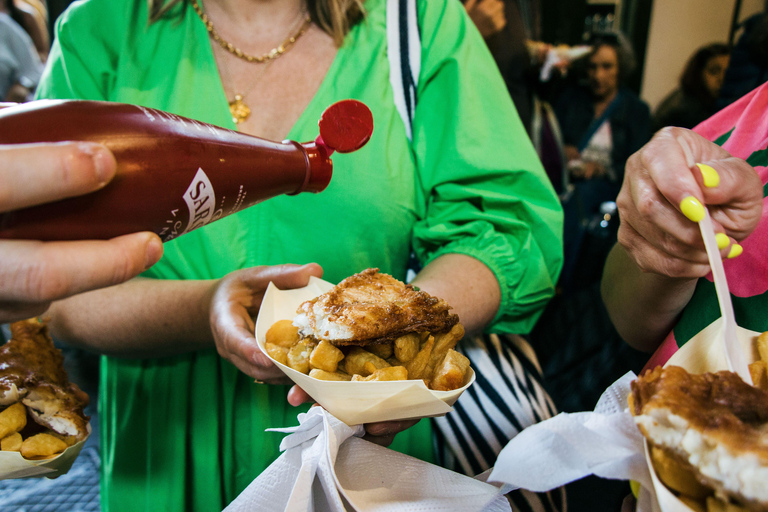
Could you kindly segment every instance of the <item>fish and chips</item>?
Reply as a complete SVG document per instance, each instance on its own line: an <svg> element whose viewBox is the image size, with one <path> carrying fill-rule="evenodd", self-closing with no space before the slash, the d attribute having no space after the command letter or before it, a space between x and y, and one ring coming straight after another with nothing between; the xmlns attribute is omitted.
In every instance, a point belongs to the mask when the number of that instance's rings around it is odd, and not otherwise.
<svg viewBox="0 0 768 512"><path fill-rule="evenodd" d="M18 452L27 460L41 460L55 457L74 444L88 437L88 418L83 412L89 401L88 396L75 384L70 382L63 366L63 356L53 343L45 323L36 318L11 324L11 340L0 346L0 450Z"/></svg>
<svg viewBox="0 0 768 512"><path fill-rule="evenodd" d="M695 375L678 366L660 367L647 371L633 382L629 403L636 423L648 442L651 460L660 481L691 509L698 512L768 512L768 423L768 391L765 386L765 361L762 356L768 356L768 332L757 343L761 359L750 365L754 386L747 384L736 373L725 371Z"/></svg>
<svg viewBox="0 0 768 512"><path fill-rule="evenodd" d="M321 380L356 381L423 380L429 389L447 391L463 387L469 367L469 360L454 349L465 333L457 315L449 313L450 307L444 300L432 296L375 269L368 269L344 280L331 290L300 305L295 318L276 321L265 334L265 349L273 359L299 372Z"/></svg>

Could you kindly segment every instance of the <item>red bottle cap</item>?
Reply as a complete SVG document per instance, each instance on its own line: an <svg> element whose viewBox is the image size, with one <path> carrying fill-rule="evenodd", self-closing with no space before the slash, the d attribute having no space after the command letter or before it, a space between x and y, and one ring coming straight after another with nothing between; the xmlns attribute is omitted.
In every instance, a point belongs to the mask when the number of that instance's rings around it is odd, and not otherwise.
<svg viewBox="0 0 768 512"><path fill-rule="evenodd" d="M341 153L349 153L357 150L364 146L370 138L373 130L373 117L369 108L363 103L357 100L347 99L333 104L325 110L319 122L319 135L316 141L320 146L324 146L328 151L328 156L335 151Z"/></svg>

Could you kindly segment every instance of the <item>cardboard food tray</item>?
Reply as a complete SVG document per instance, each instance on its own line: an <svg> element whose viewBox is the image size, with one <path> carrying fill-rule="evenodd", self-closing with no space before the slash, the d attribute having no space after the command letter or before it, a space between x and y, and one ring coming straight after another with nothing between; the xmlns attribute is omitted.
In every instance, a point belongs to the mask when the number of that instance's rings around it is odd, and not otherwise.
<svg viewBox="0 0 768 512"><path fill-rule="evenodd" d="M72 446L68 447L65 451L51 459L39 460L28 460L23 458L19 452L0 451L0 480L21 478L40 477L55 478L68 472L91 433L91 427L88 423L88 437Z"/></svg>
<svg viewBox="0 0 768 512"><path fill-rule="evenodd" d="M679 366L685 368L689 373L696 374L729 370L726 360L722 339L723 319L719 318L682 346L669 360L664 366ZM694 512L694 510L683 503L659 480L652 465L647 442L645 446L646 461L649 467L659 505L662 512ZM749 364L758 359L755 340L761 333L737 327L737 336Z"/></svg>
<svg viewBox="0 0 768 512"><path fill-rule="evenodd" d="M290 368L272 359L275 364L296 384L309 394L316 402L340 420L349 425L426 417L442 416L449 412L458 398L476 379L471 367L461 388L450 391L436 391L428 389L422 380L358 382L317 380ZM307 287L290 290L280 290L271 283L265 293L256 323L255 336L262 351L267 354L264 344L267 330L278 320L293 319L300 304L330 290L334 285L323 280L311 277Z"/></svg>

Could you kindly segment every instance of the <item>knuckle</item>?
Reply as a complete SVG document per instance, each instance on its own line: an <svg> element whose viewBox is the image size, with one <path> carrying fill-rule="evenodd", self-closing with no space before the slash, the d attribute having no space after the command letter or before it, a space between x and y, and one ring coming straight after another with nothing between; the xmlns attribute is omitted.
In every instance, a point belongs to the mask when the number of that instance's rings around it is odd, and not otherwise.
<svg viewBox="0 0 768 512"><path fill-rule="evenodd" d="M40 302L46 302L62 298L68 295L71 289L71 283L68 277L60 272L55 272L45 259L30 258L19 270L17 274L19 291L31 301Z"/></svg>
<svg viewBox="0 0 768 512"><path fill-rule="evenodd" d="M135 259L125 252L121 252L118 257L117 257L110 263L112 272L111 276L112 284L116 284L124 282L135 276L141 270L137 268L137 264Z"/></svg>

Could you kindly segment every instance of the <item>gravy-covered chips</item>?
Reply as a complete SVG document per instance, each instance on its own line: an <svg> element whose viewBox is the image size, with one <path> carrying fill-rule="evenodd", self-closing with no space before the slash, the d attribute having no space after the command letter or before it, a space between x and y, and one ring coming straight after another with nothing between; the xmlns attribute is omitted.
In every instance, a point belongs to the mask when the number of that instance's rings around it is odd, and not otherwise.
<svg viewBox="0 0 768 512"><path fill-rule="evenodd" d="M88 417L84 415L83 409L88 403L88 396L74 384L70 382L63 367L63 358L60 352L54 345L45 323L36 318L11 324L12 339L0 347L0 451L20 452L21 456L29 460L40 460L54 457L88 436Z"/></svg>

